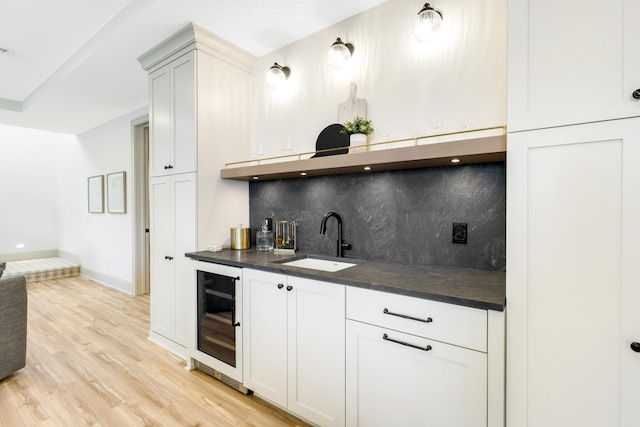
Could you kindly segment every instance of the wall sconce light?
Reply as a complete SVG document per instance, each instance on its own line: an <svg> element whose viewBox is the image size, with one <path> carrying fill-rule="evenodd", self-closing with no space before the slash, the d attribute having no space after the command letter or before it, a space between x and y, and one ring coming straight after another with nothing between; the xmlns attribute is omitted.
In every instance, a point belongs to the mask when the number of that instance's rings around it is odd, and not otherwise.
<svg viewBox="0 0 640 427"><path fill-rule="evenodd" d="M289 77L291 72L290 68L286 66L283 67L276 62L273 66L270 67L266 74L266 82L269 87L275 89L282 85Z"/></svg>
<svg viewBox="0 0 640 427"><path fill-rule="evenodd" d="M438 34L442 25L443 17L442 12L431 7L429 3L425 3L424 7L418 12L418 17L413 29L414 37L421 42L425 42L435 38Z"/></svg>
<svg viewBox="0 0 640 427"><path fill-rule="evenodd" d="M332 44L327 54L327 59L329 63L332 68L342 68L348 63L352 56L354 51L354 46L350 43L345 43L338 37L336 41Z"/></svg>

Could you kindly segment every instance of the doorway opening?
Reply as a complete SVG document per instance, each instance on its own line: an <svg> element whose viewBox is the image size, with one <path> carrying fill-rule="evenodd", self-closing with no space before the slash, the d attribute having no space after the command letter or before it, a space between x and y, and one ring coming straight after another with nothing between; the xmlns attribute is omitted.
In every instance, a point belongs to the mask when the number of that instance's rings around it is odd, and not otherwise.
<svg viewBox="0 0 640 427"><path fill-rule="evenodd" d="M132 185L133 191L133 296L142 295L150 292L150 253L149 230L149 200L148 193L149 171L149 119L147 115L132 121L133 179Z"/></svg>

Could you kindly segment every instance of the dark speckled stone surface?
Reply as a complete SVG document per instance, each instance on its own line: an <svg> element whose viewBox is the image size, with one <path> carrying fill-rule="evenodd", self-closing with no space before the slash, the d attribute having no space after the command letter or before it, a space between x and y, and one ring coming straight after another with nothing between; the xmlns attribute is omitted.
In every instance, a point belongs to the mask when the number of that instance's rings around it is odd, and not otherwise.
<svg viewBox="0 0 640 427"><path fill-rule="evenodd" d="M477 308L503 311L505 307L505 272L446 266L431 266L418 264L408 265L390 262L341 258L340 261L356 263L356 266L334 273L281 265L282 260L292 258L292 255L276 255L271 252L261 252L253 249L247 250L234 250L226 249L220 252L204 251L186 254L191 259L233 266L250 268L319 280L437 301ZM294 257L305 256L301 252Z"/></svg>
<svg viewBox="0 0 640 427"><path fill-rule="evenodd" d="M345 252L347 257L412 265L441 265L500 271L506 271L506 187L504 163L483 164L304 178L250 183L250 225L253 229L253 240L263 218L270 217L276 220L298 220L298 251L332 256L336 256L337 224L334 218L329 220L325 237L320 234L321 218L330 210L342 215L345 241L352 244L352 249ZM452 228L454 223L468 223L468 244L452 244Z"/></svg>

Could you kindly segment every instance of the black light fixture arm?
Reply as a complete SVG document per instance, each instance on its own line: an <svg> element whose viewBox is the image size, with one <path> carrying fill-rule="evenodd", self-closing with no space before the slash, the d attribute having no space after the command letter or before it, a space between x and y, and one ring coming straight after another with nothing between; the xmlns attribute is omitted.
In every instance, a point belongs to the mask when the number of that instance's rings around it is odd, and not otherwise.
<svg viewBox="0 0 640 427"><path fill-rule="evenodd" d="M349 51L351 55L353 55L355 48L353 44L348 42L346 43L343 42L339 36L336 41L333 43L331 47L339 45L344 45Z"/></svg>
<svg viewBox="0 0 640 427"><path fill-rule="evenodd" d="M286 79L288 79L290 75L291 71L289 67L288 66L284 66L284 67L275 62L273 66L269 67L272 69L277 69L281 70L284 74Z"/></svg>
<svg viewBox="0 0 640 427"><path fill-rule="evenodd" d="M426 11L433 11L439 14L441 18L443 18L443 14L442 11L439 10L432 7L429 3L425 3L425 4L421 10L417 13L418 15Z"/></svg>

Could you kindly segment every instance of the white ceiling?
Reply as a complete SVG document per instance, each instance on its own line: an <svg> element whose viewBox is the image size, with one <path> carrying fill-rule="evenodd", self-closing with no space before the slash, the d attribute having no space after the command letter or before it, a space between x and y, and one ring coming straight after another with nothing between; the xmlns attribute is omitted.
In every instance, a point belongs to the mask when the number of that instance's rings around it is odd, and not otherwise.
<svg viewBox="0 0 640 427"><path fill-rule="evenodd" d="M136 58L189 23L194 22L258 57L262 56L381 3L385 0L89 0L0 0L0 46L9 52L0 56L0 124L5 124L64 133L77 134L147 105L147 84L146 75Z"/></svg>

